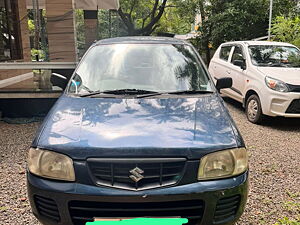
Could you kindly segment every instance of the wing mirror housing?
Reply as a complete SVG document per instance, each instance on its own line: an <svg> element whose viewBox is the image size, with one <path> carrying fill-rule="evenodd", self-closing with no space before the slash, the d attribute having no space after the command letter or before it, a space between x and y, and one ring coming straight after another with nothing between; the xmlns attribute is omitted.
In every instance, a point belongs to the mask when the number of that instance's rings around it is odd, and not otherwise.
<svg viewBox="0 0 300 225"><path fill-rule="evenodd" d="M216 88L219 92L221 89L230 88L231 88L233 83L232 78L228 77L224 77L219 79L218 79L216 83Z"/></svg>
<svg viewBox="0 0 300 225"><path fill-rule="evenodd" d="M245 60L234 60L233 63L234 65L238 66L243 70L247 69L246 68L246 64Z"/></svg>
<svg viewBox="0 0 300 225"><path fill-rule="evenodd" d="M60 74L56 73L52 73L50 80L53 86L57 86L63 89L63 91L66 87L68 83L68 81L67 77L64 76Z"/></svg>

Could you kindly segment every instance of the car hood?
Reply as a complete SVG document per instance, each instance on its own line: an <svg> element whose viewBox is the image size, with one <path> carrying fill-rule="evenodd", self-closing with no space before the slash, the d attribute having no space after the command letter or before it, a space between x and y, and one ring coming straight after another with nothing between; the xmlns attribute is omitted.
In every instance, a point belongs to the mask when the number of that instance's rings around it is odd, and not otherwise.
<svg viewBox="0 0 300 225"><path fill-rule="evenodd" d="M243 143L238 132L227 111L216 93L195 98L168 98L134 99L102 98L82 98L63 96L59 99L45 120L33 145L35 147L57 151L68 155L73 158L102 157L140 157L183 156L189 158L196 158L211 151L236 147Z"/></svg>
<svg viewBox="0 0 300 225"><path fill-rule="evenodd" d="M265 76L268 76L282 81L289 84L296 85L300 85L300 68L291 68L273 67L257 67L258 71L262 72Z"/></svg>

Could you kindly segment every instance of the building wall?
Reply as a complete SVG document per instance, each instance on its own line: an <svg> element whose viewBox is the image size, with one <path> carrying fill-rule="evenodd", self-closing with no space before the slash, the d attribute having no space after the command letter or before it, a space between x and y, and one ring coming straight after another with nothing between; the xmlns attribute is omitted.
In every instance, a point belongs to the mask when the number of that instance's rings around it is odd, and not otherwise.
<svg viewBox="0 0 300 225"><path fill-rule="evenodd" d="M74 24L73 1L71 0L47 0L46 3L47 30L48 35L49 49L49 53L50 61L57 61L72 62L76 61L75 32Z"/></svg>
<svg viewBox="0 0 300 225"><path fill-rule="evenodd" d="M97 41L97 25L98 23L97 18L98 11L96 10L84 10L84 17L85 35L85 49L87 50L96 39Z"/></svg>
<svg viewBox="0 0 300 225"><path fill-rule="evenodd" d="M23 61L26 62L30 62L31 60L31 53L29 35L28 22L27 17L27 13L26 2L23 0L18 0L19 18L21 20L20 25L21 40L22 44Z"/></svg>
<svg viewBox="0 0 300 225"><path fill-rule="evenodd" d="M74 23L73 4L73 0L47 0L45 5L46 9L48 42L49 44L49 55L50 61L72 62L76 61L75 34ZM0 91L25 90L35 90L39 87L38 83L41 77L37 75L27 76L28 78L19 82L18 76L32 72L29 70L0 70ZM23 59L17 61L31 62L31 52L29 35L27 13L27 6L25 0L18 0L18 15L20 23L19 27L20 31L20 37L22 48L22 53ZM11 78L15 78L16 83L9 85L5 85L11 83Z"/></svg>
<svg viewBox="0 0 300 225"><path fill-rule="evenodd" d="M22 54L23 58L17 61L26 62L30 62L31 60L31 55L30 46L29 35L28 24L27 15L26 2L23 0L18 0L18 18L20 22L19 24L20 32L20 38L22 49ZM27 79L23 81L7 86L5 84L5 79L13 78L26 73L33 72L29 70L0 70L0 81L2 89L1 87L0 91L1 90L24 89L31 90L35 88L34 79L32 78Z"/></svg>
<svg viewBox="0 0 300 225"><path fill-rule="evenodd" d="M32 90L36 88L36 84L34 82L34 78L32 73L32 76L26 76L30 78L27 78L27 79L20 82L17 82L11 85L7 85L6 86L5 81L10 82L9 79L10 78L18 78L19 75L26 74L33 72L29 70L0 70L0 91L8 91L17 89L24 90Z"/></svg>

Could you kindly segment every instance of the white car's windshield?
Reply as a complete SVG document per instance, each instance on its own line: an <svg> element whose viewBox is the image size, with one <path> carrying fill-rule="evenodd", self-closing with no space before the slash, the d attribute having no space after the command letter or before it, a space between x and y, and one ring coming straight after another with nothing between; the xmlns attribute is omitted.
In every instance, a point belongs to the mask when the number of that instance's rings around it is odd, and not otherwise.
<svg viewBox="0 0 300 225"><path fill-rule="evenodd" d="M267 67L295 67L299 68L300 66L300 52L297 48L290 46L267 45L266 45L252 45L254 46L249 46L249 50L251 58L252 63L256 66Z"/></svg>
<svg viewBox="0 0 300 225"><path fill-rule="evenodd" d="M194 51L189 45L177 44L110 44L108 45L99 45L91 48L80 64L72 81L68 89L69 93L78 93L82 94L102 91L131 89L158 92L187 91L213 91L211 83L202 65Z"/></svg>

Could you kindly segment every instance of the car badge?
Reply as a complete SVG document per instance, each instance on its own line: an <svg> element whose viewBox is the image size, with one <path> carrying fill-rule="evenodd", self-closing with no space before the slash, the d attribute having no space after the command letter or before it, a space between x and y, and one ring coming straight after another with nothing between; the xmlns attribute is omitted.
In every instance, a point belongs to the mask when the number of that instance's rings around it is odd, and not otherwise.
<svg viewBox="0 0 300 225"><path fill-rule="evenodd" d="M144 176L142 175L144 172L143 170L137 167L129 171L132 175L128 176L135 182L137 182L144 178Z"/></svg>

